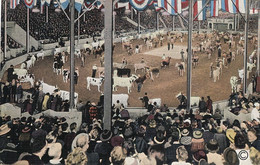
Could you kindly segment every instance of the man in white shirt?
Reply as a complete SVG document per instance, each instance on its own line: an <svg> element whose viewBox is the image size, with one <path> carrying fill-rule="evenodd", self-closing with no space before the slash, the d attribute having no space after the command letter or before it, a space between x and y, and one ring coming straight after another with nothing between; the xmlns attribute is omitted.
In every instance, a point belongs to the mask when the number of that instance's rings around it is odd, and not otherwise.
<svg viewBox="0 0 260 165"><path fill-rule="evenodd" d="M259 109L259 103L256 102L254 105L254 108L252 109L251 116L251 120L254 120L255 119L258 123L260 118Z"/></svg>

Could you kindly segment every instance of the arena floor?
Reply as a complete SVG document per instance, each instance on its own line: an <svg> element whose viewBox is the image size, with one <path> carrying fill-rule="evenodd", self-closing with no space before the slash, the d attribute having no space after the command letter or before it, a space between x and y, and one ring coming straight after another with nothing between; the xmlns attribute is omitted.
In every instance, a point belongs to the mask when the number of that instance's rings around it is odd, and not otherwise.
<svg viewBox="0 0 260 165"><path fill-rule="evenodd" d="M165 42L163 47L155 48L151 50L147 51L143 49L142 53L129 56L122 48L121 43L117 43L114 52L114 62L121 62L124 57L128 60L128 69L129 67L134 74L134 69L133 65L140 62L143 57L149 66L160 68L161 57L165 52L166 56L171 55L175 58L171 59L169 68L164 69L160 69L160 75L153 83L149 78L144 84L139 94L137 91L137 84L132 89L132 91L129 95L129 106L134 107L139 107L143 106L141 100L140 102L139 97L143 97L144 93L147 92L149 98L161 98L163 103L169 106L174 107L178 105L178 101L175 96L180 92L186 93L186 71L183 78L179 76L175 64L180 61L180 50L182 47L186 47L187 43L187 35L185 35L183 43L177 41L173 50L168 51ZM211 96L213 101L228 99L231 92L231 87L229 81L231 76L238 76L238 69L243 69L243 56L238 56L228 67L223 69L223 73L220 77L220 80L214 83L212 78L209 77L210 63L215 61L217 55L215 50L215 53L209 61L205 53L199 54L199 65L195 68L192 69L192 96ZM85 67L80 67L80 59L75 59L75 64L79 69L80 73L79 78L79 83L75 86L75 90L79 95L79 99L85 102L90 101L98 102L100 94L97 90L97 86L91 86L91 91L87 90L86 77L91 76L91 69L94 63L99 65L99 58L96 59L92 56L87 57ZM52 71L53 57L49 56L42 60L37 61L35 66L29 71L35 75L37 80L44 80L47 84L56 85L61 89L69 91L69 83L63 83L61 75L57 75ZM114 94L127 93L127 88L118 87L118 91ZM143 40L133 41L133 45L138 44L143 44ZM228 50L228 45L223 43L222 44L222 50ZM253 50L253 46L249 43L249 55ZM69 63L67 62L64 68L69 69ZM136 74L144 75L144 73L139 70ZM194 46L198 41L193 42ZM103 84L101 89L103 92ZM236 48L233 48L234 51Z"/></svg>

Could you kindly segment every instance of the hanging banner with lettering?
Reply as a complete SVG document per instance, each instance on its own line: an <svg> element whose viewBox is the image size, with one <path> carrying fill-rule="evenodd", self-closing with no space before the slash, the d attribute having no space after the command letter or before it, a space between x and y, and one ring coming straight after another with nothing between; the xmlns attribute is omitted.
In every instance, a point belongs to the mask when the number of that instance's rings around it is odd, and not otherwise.
<svg viewBox="0 0 260 165"><path fill-rule="evenodd" d="M133 8L139 11L142 11L146 9L147 7L151 2L151 0L129 0L130 3Z"/></svg>

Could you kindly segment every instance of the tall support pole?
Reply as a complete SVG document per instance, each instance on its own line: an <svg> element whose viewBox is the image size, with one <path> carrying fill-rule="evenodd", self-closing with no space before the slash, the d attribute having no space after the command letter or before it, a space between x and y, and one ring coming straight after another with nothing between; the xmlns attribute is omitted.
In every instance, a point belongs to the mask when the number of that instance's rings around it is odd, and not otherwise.
<svg viewBox="0 0 260 165"><path fill-rule="evenodd" d="M238 13L237 18L237 28L239 31L240 23L240 15Z"/></svg>
<svg viewBox="0 0 260 165"><path fill-rule="evenodd" d="M3 59L2 46L0 43L0 71L2 67L2 62L4 58ZM0 3L0 26L2 29L2 13L1 15L2 11L2 3ZM1 31L3 30L0 30L0 38L2 38L2 32Z"/></svg>
<svg viewBox="0 0 260 165"><path fill-rule="evenodd" d="M48 6L46 4L46 14L45 12L46 16L46 23L48 23Z"/></svg>
<svg viewBox="0 0 260 165"><path fill-rule="evenodd" d="M138 11L138 33L139 35L141 31L140 26L140 11Z"/></svg>
<svg viewBox="0 0 260 165"><path fill-rule="evenodd" d="M30 10L31 9L27 8L27 24L26 39L26 49L28 54L30 52L30 48L29 35L29 29L30 19L29 21Z"/></svg>
<svg viewBox="0 0 260 165"><path fill-rule="evenodd" d="M175 15L172 15L172 31L176 30L175 29Z"/></svg>
<svg viewBox="0 0 260 165"><path fill-rule="evenodd" d="M75 11L75 0L71 0L70 3L70 35L70 76L71 74L70 79L70 112L74 107L74 97L75 87L74 80L75 66L75 62L74 60L75 56L74 51L75 53L75 40L74 29Z"/></svg>
<svg viewBox="0 0 260 165"><path fill-rule="evenodd" d="M7 0L5 0L4 5L4 58L8 57L7 56Z"/></svg>
<svg viewBox="0 0 260 165"><path fill-rule="evenodd" d="M259 77L260 68L259 64L260 66L260 58L259 60L260 56L260 10L258 10L258 44L257 49L258 47L257 51L258 55L257 53L257 73Z"/></svg>
<svg viewBox="0 0 260 165"><path fill-rule="evenodd" d="M116 17L116 13L117 12L113 11L113 40L115 38L115 34L116 28L115 23Z"/></svg>
<svg viewBox="0 0 260 165"><path fill-rule="evenodd" d="M248 32L249 16L249 5L250 0L247 0L246 3L246 9L245 20L246 18L245 25L245 46L244 51L245 49L244 56L244 60L243 58L244 64L244 71L243 86L243 93L246 94L247 82L247 61L248 45Z"/></svg>
<svg viewBox="0 0 260 165"><path fill-rule="evenodd" d="M83 17L83 22L86 22L86 12Z"/></svg>
<svg viewBox="0 0 260 165"><path fill-rule="evenodd" d="M159 28L159 12L156 12L156 29L158 32Z"/></svg>
<svg viewBox="0 0 260 165"><path fill-rule="evenodd" d="M198 21L198 31L200 32L201 25L201 21L199 19Z"/></svg>
<svg viewBox="0 0 260 165"><path fill-rule="evenodd" d="M237 31L237 16L238 15L234 14L234 30Z"/></svg>
<svg viewBox="0 0 260 165"><path fill-rule="evenodd" d="M105 9L105 36L104 34L105 40L105 59L104 57L105 63L105 68L106 72L104 86L104 119L103 117L104 125L104 129L112 130L111 129L111 122L112 94L112 73L113 55L113 51L112 46L113 48L113 42L112 33L113 23L111 18L113 18L113 2L108 0L106 0L104 5Z"/></svg>
<svg viewBox="0 0 260 165"><path fill-rule="evenodd" d="M132 7L131 9L131 18L133 21L134 17L133 19L134 15L134 11Z"/></svg>
<svg viewBox="0 0 260 165"><path fill-rule="evenodd" d="M191 96L191 80L192 66L191 68L192 62L192 37L193 21L193 0L190 0L189 3L189 16L188 33L188 47L187 64L187 109L188 113L190 110L191 104L190 106L191 100L190 102Z"/></svg>
<svg viewBox="0 0 260 165"><path fill-rule="evenodd" d="M77 45L79 45L80 37L80 19L78 19L78 36ZM79 18L80 14L78 11L78 16Z"/></svg>

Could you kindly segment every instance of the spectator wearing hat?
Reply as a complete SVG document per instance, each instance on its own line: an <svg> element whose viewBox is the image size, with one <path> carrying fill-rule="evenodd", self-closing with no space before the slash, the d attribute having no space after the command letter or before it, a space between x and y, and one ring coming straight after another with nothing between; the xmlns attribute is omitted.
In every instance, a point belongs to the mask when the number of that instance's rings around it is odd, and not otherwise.
<svg viewBox="0 0 260 165"><path fill-rule="evenodd" d="M158 165L163 165L164 159L164 153L165 151L163 145L152 145L148 150L148 157L145 157L140 160L141 162L141 164Z"/></svg>
<svg viewBox="0 0 260 165"><path fill-rule="evenodd" d="M70 132L65 136L64 140L65 146L64 144L65 153L67 153L67 154L71 151L71 147L73 140L76 136L77 128L77 124L74 122L70 124Z"/></svg>
<svg viewBox="0 0 260 165"><path fill-rule="evenodd" d="M146 142L144 138L146 131L146 127L143 125L141 125L137 130L137 135L135 139L134 143L136 147L136 151L139 153L143 153L147 154L147 150L149 146L148 145L147 140Z"/></svg>
<svg viewBox="0 0 260 165"><path fill-rule="evenodd" d="M166 141L165 142L166 138L166 132L160 131L159 130L156 134L156 136L154 136L153 140L154 144L164 145Z"/></svg>
<svg viewBox="0 0 260 165"><path fill-rule="evenodd" d="M204 97L201 97L200 101L199 102L199 108L200 112L201 112L205 113L207 109L206 103L204 99Z"/></svg>
<svg viewBox="0 0 260 165"><path fill-rule="evenodd" d="M258 123L260 118L259 109L259 103L256 102L254 105L254 108L252 109L251 116L251 120L256 120Z"/></svg>
<svg viewBox="0 0 260 165"><path fill-rule="evenodd" d="M209 124L208 123L204 123L203 126L204 126L203 129L204 127L203 138L206 145L212 138L213 140L214 135L209 129Z"/></svg>
<svg viewBox="0 0 260 165"><path fill-rule="evenodd" d="M26 155L21 158L21 161L14 163L18 165L24 163L32 164L43 165L44 163L41 159L42 157L45 153L47 149L46 132L41 129L38 130L33 132L32 135L30 143L31 149L31 153L33 154Z"/></svg>
<svg viewBox="0 0 260 165"><path fill-rule="evenodd" d="M186 162L188 158L188 153L184 146L179 146L176 150L176 157L178 160L179 161L175 161L170 164L172 165L191 165L190 163Z"/></svg>
<svg viewBox="0 0 260 165"><path fill-rule="evenodd" d="M229 147L225 149L223 153L224 160L224 164L227 165L225 164L232 165L239 165L239 160L237 154L235 150Z"/></svg>
<svg viewBox="0 0 260 165"><path fill-rule="evenodd" d="M226 130L226 136L229 141L229 145L230 143L229 147L234 148L234 141L236 134L235 130L231 128L230 128Z"/></svg>
<svg viewBox="0 0 260 165"><path fill-rule="evenodd" d="M253 147L251 147L250 150L250 158L252 162L253 165L259 165L260 163L260 151L258 150Z"/></svg>
<svg viewBox="0 0 260 165"><path fill-rule="evenodd" d="M205 143L203 137L202 139L203 135L203 134L201 130L194 130L193 133L193 137L191 143L191 151L194 152L198 151L199 150L204 150L204 145Z"/></svg>
<svg viewBox="0 0 260 165"><path fill-rule="evenodd" d="M156 122L153 118L152 120L149 120L148 123L148 127L146 129L145 139L147 142L151 142L153 139L155 135L156 137L156 125L157 127Z"/></svg>
<svg viewBox="0 0 260 165"><path fill-rule="evenodd" d="M219 125L216 129L217 132L215 133L213 138L216 140L219 145L219 149L217 153L222 154L227 146L227 142L226 139L227 141L225 134L224 135L223 130Z"/></svg>
<svg viewBox="0 0 260 165"><path fill-rule="evenodd" d="M236 152L239 160L239 165L252 165L252 163L250 159L250 154L249 149L246 143L246 139L242 134L238 133L237 133L234 139L235 149Z"/></svg>
<svg viewBox="0 0 260 165"><path fill-rule="evenodd" d="M49 156L53 158L50 160L49 161L46 165L64 165L60 162L62 161L61 155L62 149L62 145L59 143L54 143L50 145L48 153Z"/></svg>
<svg viewBox="0 0 260 165"><path fill-rule="evenodd" d="M19 141L19 143L17 147L16 148L19 154L23 153L24 152L30 152L30 147L31 131L31 126L32 125L28 124L26 125L25 125L23 129L22 129L18 139Z"/></svg>
<svg viewBox="0 0 260 165"><path fill-rule="evenodd" d="M116 146L116 148L115 146L111 152L110 157L111 158L109 158L112 165L123 165L126 157L127 155L126 156L126 151L120 146Z"/></svg>
<svg viewBox="0 0 260 165"><path fill-rule="evenodd" d="M179 139L180 141L180 136L181 136L180 132L178 128L173 128L169 129L171 130L171 135L170 139L171 137L170 147L167 147L165 153L166 159L167 157L166 161L167 159L167 164L171 164L172 162L176 162L178 161L176 157L176 151L179 146L181 146L180 142Z"/></svg>
<svg viewBox="0 0 260 165"><path fill-rule="evenodd" d="M219 146L216 140L215 139L211 139L206 145L206 149L208 152L207 157L208 159L208 163L215 163L217 165L223 165L223 162L220 160L222 160L222 156L216 152L219 150Z"/></svg>
<svg viewBox="0 0 260 165"><path fill-rule="evenodd" d="M199 150L197 151L192 154L193 161L193 165L198 165L201 159L202 160L203 159L207 161L207 159L208 161L207 156L204 150Z"/></svg>
<svg viewBox="0 0 260 165"><path fill-rule="evenodd" d="M181 136L182 136L180 140L180 144L184 145L187 151L191 151L191 147L192 137L190 135L190 131L189 133L188 129L183 129L182 133L181 131ZM192 156L191 154L193 153L189 152L188 155L189 153L189 160L191 160Z"/></svg>
<svg viewBox="0 0 260 165"><path fill-rule="evenodd" d="M108 130L103 130L102 135L101 133L100 138L101 142L97 142L96 146L95 147L94 152L98 153L99 155L100 160L101 164L109 164L109 157L111 152L113 148L110 142L110 140L112 137L112 132Z"/></svg>
<svg viewBox="0 0 260 165"><path fill-rule="evenodd" d="M253 147L259 151L260 151L260 140L257 139L257 134L256 130L252 128L253 129L249 129L247 133L248 140L250 144L250 147Z"/></svg>
<svg viewBox="0 0 260 165"><path fill-rule="evenodd" d="M68 156L65 162L65 165L83 165L87 164L88 160L88 159L84 151L80 148L75 148Z"/></svg>

